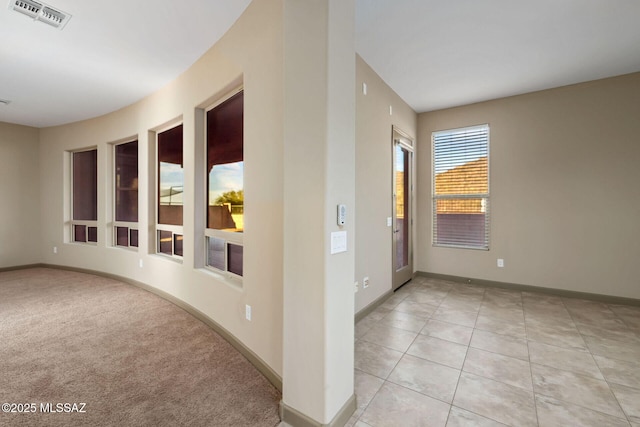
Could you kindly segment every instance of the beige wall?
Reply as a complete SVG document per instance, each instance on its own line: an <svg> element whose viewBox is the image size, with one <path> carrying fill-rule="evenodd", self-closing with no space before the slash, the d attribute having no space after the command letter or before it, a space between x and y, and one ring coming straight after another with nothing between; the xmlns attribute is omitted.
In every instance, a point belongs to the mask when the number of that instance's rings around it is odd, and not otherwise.
<svg viewBox="0 0 640 427"><path fill-rule="evenodd" d="M419 115L418 148L418 271L640 299L640 238L640 101L640 73L618 77ZM489 251L439 248L431 247L431 132L483 123L490 124L491 241ZM496 258L505 259L505 268L496 268Z"/></svg>
<svg viewBox="0 0 640 427"><path fill-rule="evenodd" d="M204 313L234 335L283 378L283 403L321 423L329 423L347 402L353 403L353 309L354 248L343 254L329 255L330 232L339 230L335 219L337 203L348 204L351 220L344 229L354 236L355 152L355 54L352 41L354 1L335 0L307 3L294 0L255 0L220 42L181 76L161 90L135 104L99 118L41 130L39 157L43 164L40 180L41 202L48 207L42 214L42 262L90 269L125 276L171 294ZM202 109L241 83L244 87L244 131L245 193L244 276L242 284L204 269L205 158ZM154 130L181 122L184 126L184 256L181 262L154 254L155 174ZM112 143L131 138L139 139L139 249L135 251L112 247ZM98 244L94 246L70 243L70 151L89 147L98 148ZM245 320L245 304L252 305L253 321Z"/></svg>
<svg viewBox="0 0 640 427"><path fill-rule="evenodd" d="M415 140L417 125L417 114L357 55L356 66L356 231L356 279L360 284L360 289L356 295L356 313L392 289L392 228L387 226L387 218L392 216L392 127L396 126ZM366 289L361 289L363 277L370 277L370 286ZM363 83L367 84L367 95L363 93Z"/></svg>
<svg viewBox="0 0 640 427"><path fill-rule="evenodd" d="M353 235L355 128L355 99L354 0L321 0L310 2L295 0L284 0L285 54L285 106L284 110L285 132L285 189L284 366L283 404L293 407L323 424L328 424L353 394L353 334L354 300L352 286L354 271L354 250L352 246L344 253L330 254L330 236L332 232L345 231L350 239ZM351 220L340 228L336 221L336 206L346 203Z"/></svg>
<svg viewBox="0 0 640 427"><path fill-rule="evenodd" d="M0 268L5 267L31 264L40 262L40 208L39 173L40 161L38 151L38 129L0 122Z"/></svg>
<svg viewBox="0 0 640 427"><path fill-rule="evenodd" d="M224 38L175 81L147 98L122 110L91 120L41 130L40 153L41 167L40 184L42 205L46 207L41 216L43 262L90 269L120 275L154 286L183 300L220 324L252 350L278 374L282 375L283 190L282 101L283 94L281 2L277 0L263 0L253 2ZM202 268L204 210L204 143L195 137L203 132L194 124L203 117L196 110L205 106L241 82L245 89L245 196L244 278L242 285ZM149 140L149 130L180 118L184 123L185 182L184 231L184 260L180 262L154 255L149 243L154 228L155 185L152 180L154 175L153 142ZM138 252L111 247L112 165L110 143L137 136L139 140L140 210L140 247ZM69 168L68 151L91 146L98 147L99 243L95 246L69 243L68 223L69 217ZM245 320L245 303L253 306L253 321ZM53 253L53 246L58 246L58 254Z"/></svg>

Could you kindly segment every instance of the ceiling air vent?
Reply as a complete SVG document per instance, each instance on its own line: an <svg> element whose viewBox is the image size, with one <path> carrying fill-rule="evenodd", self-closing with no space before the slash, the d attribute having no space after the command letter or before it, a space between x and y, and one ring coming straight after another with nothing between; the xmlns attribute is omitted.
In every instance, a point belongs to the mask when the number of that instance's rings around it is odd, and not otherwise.
<svg viewBox="0 0 640 427"><path fill-rule="evenodd" d="M28 0L12 0L9 5L10 9L17 11L33 18L37 18L38 15L42 9L43 5L37 2Z"/></svg>
<svg viewBox="0 0 640 427"><path fill-rule="evenodd" d="M32 18L35 20L43 22L57 28L62 29L67 23L71 17L71 15L65 12L61 11L43 3L30 0L10 0L9 5L9 9L19 12Z"/></svg>
<svg viewBox="0 0 640 427"><path fill-rule="evenodd" d="M68 15L60 11L51 8L46 6L42 9L42 13L38 19L55 27L59 27L66 22Z"/></svg>

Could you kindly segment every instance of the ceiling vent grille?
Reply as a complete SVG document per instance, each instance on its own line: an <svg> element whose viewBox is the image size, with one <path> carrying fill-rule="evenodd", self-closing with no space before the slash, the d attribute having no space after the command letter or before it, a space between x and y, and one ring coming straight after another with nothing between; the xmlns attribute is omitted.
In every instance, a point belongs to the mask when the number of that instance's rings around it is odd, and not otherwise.
<svg viewBox="0 0 640 427"><path fill-rule="evenodd" d="M9 9L16 11L32 18L35 20L43 22L60 29L64 28L64 27L70 19L72 15L54 8L46 4L32 0L10 0L9 5Z"/></svg>

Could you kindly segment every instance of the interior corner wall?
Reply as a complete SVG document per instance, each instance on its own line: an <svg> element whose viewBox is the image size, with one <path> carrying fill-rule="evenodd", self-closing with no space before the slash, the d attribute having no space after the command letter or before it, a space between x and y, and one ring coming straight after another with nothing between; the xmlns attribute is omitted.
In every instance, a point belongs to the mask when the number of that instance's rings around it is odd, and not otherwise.
<svg viewBox="0 0 640 427"><path fill-rule="evenodd" d="M360 288L355 297L355 312L358 312L392 289L392 228L387 226L387 218L392 216L393 203L392 144L392 127L396 126L414 139L414 147L416 147L417 115L374 71L361 57L357 55L356 66L356 240L355 280L359 282ZM369 276L369 287L362 290L362 279ZM363 82L367 86L366 96L363 92Z"/></svg>
<svg viewBox="0 0 640 427"><path fill-rule="evenodd" d="M40 262L40 243L38 237L40 233L40 208L39 175L40 163L38 147L39 129L0 122L0 268L34 264Z"/></svg>
<svg viewBox="0 0 640 427"><path fill-rule="evenodd" d="M41 263L88 269L126 277L166 292L192 306L219 324L250 349L278 375L282 376L283 153L282 0L261 0L252 2L221 40L173 82L139 102L104 116L75 123L40 130L40 180L42 213ZM204 183L196 181L199 172L204 182L204 141L195 141L205 133L196 124L202 125L202 110L240 84L244 86L244 191L245 195L244 274L241 286L220 274L201 268L204 233L203 209ZM150 242L155 226L155 167L153 129L182 118L184 129L184 258L180 261L156 254ZM139 145L139 247L137 251L112 246L113 167L111 143L138 137ZM98 147L98 218L99 240L97 245L71 243L68 228L70 205L69 152L87 147ZM245 320L245 304L252 305L252 321Z"/></svg>
<svg viewBox="0 0 640 427"><path fill-rule="evenodd" d="M418 222L418 271L542 287L640 299L640 148L640 73L627 75L439 111L420 114L418 137L418 216L426 220ZM469 126L488 122L490 129L490 210L491 214L490 247L488 251L432 247L431 158L431 135L433 131ZM497 258L504 258L504 268L497 268Z"/></svg>

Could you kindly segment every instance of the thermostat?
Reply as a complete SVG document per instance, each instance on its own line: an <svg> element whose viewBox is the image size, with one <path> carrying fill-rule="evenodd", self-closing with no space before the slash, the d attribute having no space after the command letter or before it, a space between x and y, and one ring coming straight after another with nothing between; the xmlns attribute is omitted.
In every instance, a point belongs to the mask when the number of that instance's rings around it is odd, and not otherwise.
<svg viewBox="0 0 640 427"><path fill-rule="evenodd" d="M340 203L337 207L337 225L341 226L345 225L346 219L346 205Z"/></svg>

